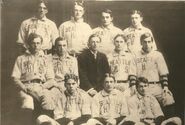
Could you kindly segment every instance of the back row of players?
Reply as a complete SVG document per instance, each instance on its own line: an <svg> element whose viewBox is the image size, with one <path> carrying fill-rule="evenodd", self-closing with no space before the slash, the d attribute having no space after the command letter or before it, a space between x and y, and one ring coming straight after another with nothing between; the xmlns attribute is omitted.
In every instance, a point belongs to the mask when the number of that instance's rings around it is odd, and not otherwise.
<svg viewBox="0 0 185 125"><path fill-rule="evenodd" d="M24 109L34 109L34 105L33 100L37 100L40 103L43 110L52 111L55 119L58 119L58 122L62 124L70 124L68 123L81 124L79 121L84 121L81 119L87 119L86 115L78 119L79 117L84 115L83 113L89 111L87 106L91 101L87 99L87 95L82 91L77 88L78 85L91 96L100 101L92 105L100 105L94 109L97 109L99 114L95 121L89 120L88 124L95 124L97 119L101 123L116 124L129 114L120 114L122 109L118 107L121 105L128 110L133 113L130 121L137 123L141 120L143 124L146 122L158 124L162 122L159 116L163 116L162 111L157 110L158 115L155 114L156 108L160 108L160 106L155 106L159 102L163 107L164 105L163 92L169 92L168 87L168 69L162 54L156 50L156 46L154 38L151 31L143 26L141 23L143 19L141 12L136 10L132 11L131 16L132 25L123 31L113 25L112 21L113 21L112 11L108 9L102 11L101 16L102 26L96 28L92 30L88 24L83 21L84 8L82 3L75 1L72 19L60 25L59 30L57 30L55 23L45 17L47 12L48 12L47 5L44 0L39 1L36 7L37 7L37 12L34 17L33 17L22 22L18 37L18 42L20 46L25 48L25 53L17 58L12 74L14 81L20 90L19 92L23 102L22 107ZM130 101L131 96L136 95L137 92L135 88L135 83L145 83L149 84L145 93L154 95L158 101L158 102L151 97L147 97L149 101L144 101L141 103L152 103L150 104L143 104L149 106L148 108L144 107L144 109L137 107L134 111L132 107L127 109L125 98ZM118 92L111 88L112 81L114 84L114 88L124 93L124 97L120 99ZM43 119L47 119L50 123L57 124L53 119L40 117L39 121L43 121ZM137 109L138 111L138 116L132 116ZM132 119L136 117L140 118L138 122ZM138 96L132 98L136 98L140 100L141 98ZM126 122L121 124L132 124ZM77 55L77 58L73 56L70 55ZM121 120L115 119L121 117ZM107 75L105 76L106 73L112 73ZM173 105L173 101L169 103ZM119 104L112 104L117 103L118 100ZM44 114L50 115L45 112ZM51 59L51 53L53 54ZM82 102L86 100L88 102Z"/></svg>

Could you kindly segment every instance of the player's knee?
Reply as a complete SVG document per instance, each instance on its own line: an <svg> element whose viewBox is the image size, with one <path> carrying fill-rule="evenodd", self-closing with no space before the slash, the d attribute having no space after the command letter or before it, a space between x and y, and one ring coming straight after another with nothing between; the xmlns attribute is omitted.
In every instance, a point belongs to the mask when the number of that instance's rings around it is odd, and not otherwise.
<svg viewBox="0 0 185 125"><path fill-rule="evenodd" d="M49 116L45 115L40 115L36 120L36 124L39 125L46 124L47 122L47 125L50 125L51 123L51 118Z"/></svg>
<svg viewBox="0 0 185 125"><path fill-rule="evenodd" d="M22 105L21 108L26 109L32 109L33 111L34 107L34 102L32 97L30 96L25 97L22 101Z"/></svg>
<svg viewBox="0 0 185 125"><path fill-rule="evenodd" d="M94 125L98 124L102 125L103 124L98 121L98 120L91 118L93 119L89 119L86 124L87 125Z"/></svg>

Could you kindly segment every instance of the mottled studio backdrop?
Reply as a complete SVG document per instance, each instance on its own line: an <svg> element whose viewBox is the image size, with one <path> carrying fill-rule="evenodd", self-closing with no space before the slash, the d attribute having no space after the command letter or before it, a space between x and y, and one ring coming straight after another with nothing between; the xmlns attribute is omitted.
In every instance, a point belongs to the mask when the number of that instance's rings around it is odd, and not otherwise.
<svg viewBox="0 0 185 125"><path fill-rule="evenodd" d="M185 73L185 58L184 60L185 54L185 2L141 2L105 1L88 1L85 6L86 6L85 20L90 24L92 28L98 26L100 21L99 16L101 9L105 8L109 8L113 11L114 17L114 24L120 28L124 29L130 25L129 18L129 11L133 9L138 9L142 11L144 15L144 22L143 24L151 29L153 33L157 43L159 49L163 54L165 58L170 72L169 79L169 86L173 93L176 101L176 111L179 116L184 120L184 97ZM1 94L1 119L2 125L17 125L16 120L20 117L18 110L19 105L19 101L15 92L10 77L13 66L15 60L18 55L18 50L15 41L16 41L19 28L22 21L28 18L33 15L32 5L35 0L4 0L1 6L1 37L2 35L1 42ZM71 9L71 4L73 3L68 0L49 0L49 12L47 16L52 20L59 26L61 23L70 19Z"/></svg>

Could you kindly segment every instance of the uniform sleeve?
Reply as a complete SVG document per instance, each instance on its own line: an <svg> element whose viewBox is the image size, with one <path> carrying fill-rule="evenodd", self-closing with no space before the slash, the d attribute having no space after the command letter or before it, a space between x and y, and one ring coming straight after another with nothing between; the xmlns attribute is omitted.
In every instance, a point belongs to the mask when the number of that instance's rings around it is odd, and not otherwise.
<svg viewBox="0 0 185 125"><path fill-rule="evenodd" d="M161 75L165 75L169 74L169 72L167 66L167 65L162 54L160 53L159 53L156 60L157 62L158 69L160 77Z"/></svg>
<svg viewBox="0 0 185 125"><path fill-rule="evenodd" d="M158 102L156 98L155 97L151 97L151 104L153 113L155 117L156 118L160 116L164 116L164 115Z"/></svg>
<svg viewBox="0 0 185 125"><path fill-rule="evenodd" d="M83 98L82 110L81 108L82 112L82 115L86 115L89 114L90 116L91 112L91 103L92 101L90 96L86 93L85 93L82 98Z"/></svg>
<svg viewBox="0 0 185 125"><path fill-rule="evenodd" d="M16 42L19 44L25 44L26 36L26 22L23 21L20 27L18 34L18 40Z"/></svg>
<svg viewBox="0 0 185 125"><path fill-rule="evenodd" d="M98 99L98 95L100 94L95 95L92 99L92 110L91 108L92 112L92 117L95 117L93 118L98 117L99 117L100 111L100 105Z"/></svg>
<svg viewBox="0 0 185 125"><path fill-rule="evenodd" d="M122 97L121 100L121 105L122 103L121 110L121 116L128 116L128 109L127 102L124 96L124 95L119 96Z"/></svg>
<svg viewBox="0 0 185 125"><path fill-rule="evenodd" d="M52 25L52 29L51 40L53 41L51 41L54 46L55 44L56 37L57 39L59 36L58 30L56 24L54 22Z"/></svg>
<svg viewBox="0 0 185 125"><path fill-rule="evenodd" d="M73 64L74 73L75 75L79 76L78 67L78 63L76 58L74 58L74 66Z"/></svg>
<svg viewBox="0 0 185 125"><path fill-rule="evenodd" d="M129 73L130 71L129 75L133 75L136 76L136 63L133 56L131 55L130 54L131 65L130 63L130 68Z"/></svg>
<svg viewBox="0 0 185 125"><path fill-rule="evenodd" d="M18 57L15 62L12 73L11 77L12 76L14 78L20 79L21 77L21 71L20 62L20 58Z"/></svg>
<svg viewBox="0 0 185 125"><path fill-rule="evenodd" d="M46 74L45 77L46 75L46 80L53 79L55 78L53 67L52 63L52 59L48 57L46 58L47 62L46 60L46 67L47 65L46 70Z"/></svg>
<svg viewBox="0 0 185 125"><path fill-rule="evenodd" d="M105 72L106 73L110 73L110 68L107 56L105 54L104 57L104 64L103 62L104 66L103 64Z"/></svg>
<svg viewBox="0 0 185 125"><path fill-rule="evenodd" d="M60 37L64 37L65 35L64 36L65 32L65 28L64 24L61 24L59 27L58 32L59 30L59 35Z"/></svg>
<svg viewBox="0 0 185 125"><path fill-rule="evenodd" d="M151 30L149 28L148 31L152 36L153 38L153 50L157 50L157 46L155 40L155 39Z"/></svg>
<svg viewBox="0 0 185 125"><path fill-rule="evenodd" d="M133 100L137 99L136 98L132 98L135 96L131 97L128 101L128 106L129 112L128 121L134 121L135 122L140 121L140 118L138 113L138 109L137 102Z"/></svg>

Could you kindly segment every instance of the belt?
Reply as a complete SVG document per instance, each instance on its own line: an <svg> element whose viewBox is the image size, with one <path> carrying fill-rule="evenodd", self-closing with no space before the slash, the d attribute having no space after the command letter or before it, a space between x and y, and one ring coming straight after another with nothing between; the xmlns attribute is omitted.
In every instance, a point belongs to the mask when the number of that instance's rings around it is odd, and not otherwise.
<svg viewBox="0 0 185 125"><path fill-rule="evenodd" d="M46 54L44 55L47 55L52 53L52 49L47 49L45 50L42 51Z"/></svg>
<svg viewBox="0 0 185 125"><path fill-rule="evenodd" d="M42 80L38 79L32 79L34 80L24 81L21 82L25 83L38 83L42 84L44 82Z"/></svg>
<svg viewBox="0 0 185 125"><path fill-rule="evenodd" d="M147 82L150 84L160 84L159 80L158 82Z"/></svg>
<svg viewBox="0 0 185 125"><path fill-rule="evenodd" d="M128 80L117 80L117 83L128 83Z"/></svg>

